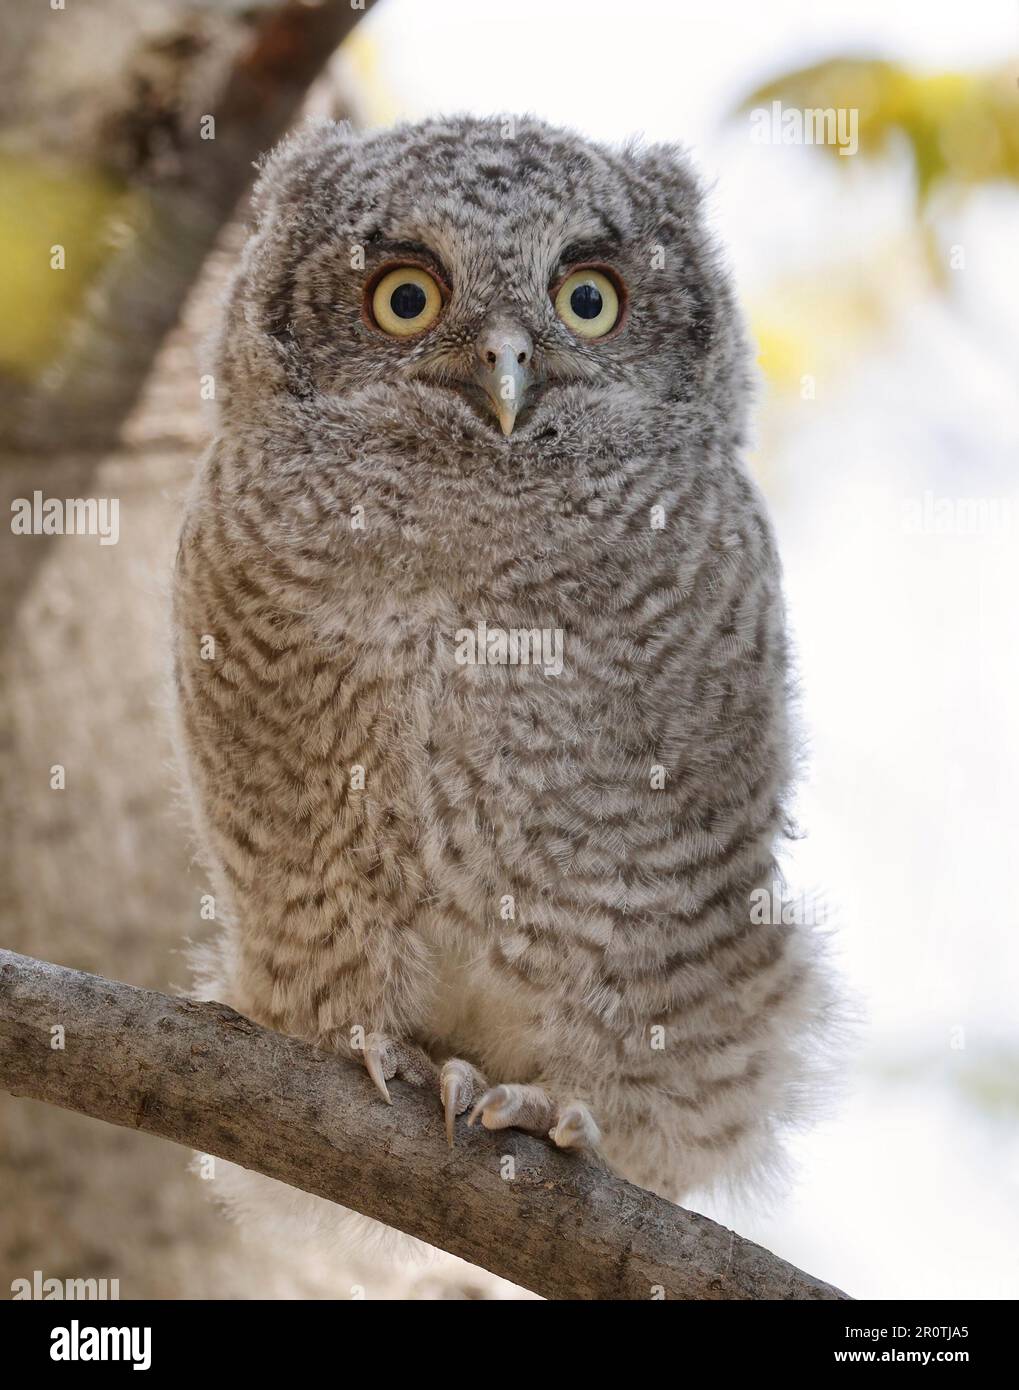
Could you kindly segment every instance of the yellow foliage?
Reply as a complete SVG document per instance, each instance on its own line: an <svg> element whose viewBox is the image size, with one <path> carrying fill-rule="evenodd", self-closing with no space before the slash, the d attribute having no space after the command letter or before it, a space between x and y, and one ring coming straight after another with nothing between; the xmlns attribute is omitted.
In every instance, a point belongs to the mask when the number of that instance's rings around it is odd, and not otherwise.
<svg viewBox="0 0 1019 1390"><path fill-rule="evenodd" d="M358 87L366 121L370 125L388 125L397 121L401 114L381 73L380 54L378 46L375 41L364 33L361 26L357 26L345 43L343 50L358 81Z"/></svg>
<svg viewBox="0 0 1019 1390"><path fill-rule="evenodd" d="M835 58L778 77L749 95L738 107L742 112L778 99L791 108L858 109L860 154L865 157L883 152L894 138L904 138L912 154L919 202L924 203L935 186L944 179L964 186L1000 179L1019 183L1019 92L1012 72L918 74L889 61ZM835 145L818 145L817 149L838 155Z"/></svg>
<svg viewBox="0 0 1019 1390"><path fill-rule="evenodd" d="M909 302L933 283L945 283L944 257L933 228L942 202L931 202L934 192L945 190L952 198L978 184L996 180L1019 182L1019 91L1010 72L921 74L886 61L835 58L780 76L751 93L737 108L745 112L778 101L788 110L857 110L859 158L876 158L894 146L908 150L914 169L919 220L906 245L890 242L863 265L842 266L837 278L824 271L807 277L791 277L775 285L753 306L752 323L763 373L779 395L797 394L806 375L822 384L828 374L841 371L867 336L905 311ZM816 145L844 171L853 161L840 156L836 143Z"/></svg>
<svg viewBox="0 0 1019 1390"><path fill-rule="evenodd" d="M780 390L798 390L805 374L820 379L844 365L851 350L880 328L899 308L902 298L913 292L904 247L888 246L882 261L889 280L895 280L898 290L891 294L872 278L872 268L851 270L839 279L821 273L805 277L791 276L775 282L750 305L750 328L758 350L758 364L769 382Z"/></svg>
<svg viewBox="0 0 1019 1390"><path fill-rule="evenodd" d="M0 156L0 281L0 368L17 376L31 377L60 347L62 334L88 286L111 247L107 233L109 218L122 195L108 180L94 173L46 168L26 160ZM63 247L65 269L53 269L54 247Z"/></svg>

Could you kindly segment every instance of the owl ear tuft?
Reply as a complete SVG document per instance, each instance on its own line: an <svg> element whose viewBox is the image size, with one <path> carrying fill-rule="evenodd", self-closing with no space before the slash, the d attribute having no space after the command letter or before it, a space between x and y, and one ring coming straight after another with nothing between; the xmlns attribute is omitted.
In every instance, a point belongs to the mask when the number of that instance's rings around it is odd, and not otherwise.
<svg viewBox="0 0 1019 1390"><path fill-rule="evenodd" d="M643 177L648 188L660 198L674 213L692 215L697 214L704 200L705 190L688 151L678 143L660 143L644 144L635 139L627 144L624 152L626 157Z"/></svg>
<svg viewBox="0 0 1019 1390"><path fill-rule="evenodd" d="M308 187L320 169L341 151L357 143L361 138L349 121L336 122L328 119L311 117L304 121L257 161L258 176L251 194L252 215L260 225Z"/></svg>

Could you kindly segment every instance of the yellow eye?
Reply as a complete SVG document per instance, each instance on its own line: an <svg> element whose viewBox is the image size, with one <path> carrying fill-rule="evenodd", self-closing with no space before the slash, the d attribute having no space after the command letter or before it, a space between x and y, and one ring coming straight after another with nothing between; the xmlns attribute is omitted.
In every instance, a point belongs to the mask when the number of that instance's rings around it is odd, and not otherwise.
<svg viewBox="0 0 1019 1390"><path fill-rule="evenodd" d="M372 293L371 310L374 321L384 332L394 336L410 336L423 331L435 322L442 309L442 294L435 280L428 272L417 266L404 266L389 271L377 283Z"/></svg>
<svg viewBox="0 0 1019 1390"><path fill-rule="evenodd" d="M565 324L580 337L594 339L607 335L618 322L620 315L620 297L615 284L607 275L593 268L582 268L568 275L556 292L554 301L556 312Z"/></svg>

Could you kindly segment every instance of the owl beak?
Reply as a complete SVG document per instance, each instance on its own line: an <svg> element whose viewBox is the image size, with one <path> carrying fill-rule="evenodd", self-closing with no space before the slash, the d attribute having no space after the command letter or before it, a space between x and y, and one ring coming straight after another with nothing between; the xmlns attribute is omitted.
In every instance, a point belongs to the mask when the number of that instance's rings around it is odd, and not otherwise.
<svg viewBox="0 0 1019 1390"><path fill-rule="evenodd" d="M490 325L479 335L476 346L478 362L473 379L484 391L506 437L511 434L526 391L532 380L533 343L529 335L515 324L504 320Z"/></svg>

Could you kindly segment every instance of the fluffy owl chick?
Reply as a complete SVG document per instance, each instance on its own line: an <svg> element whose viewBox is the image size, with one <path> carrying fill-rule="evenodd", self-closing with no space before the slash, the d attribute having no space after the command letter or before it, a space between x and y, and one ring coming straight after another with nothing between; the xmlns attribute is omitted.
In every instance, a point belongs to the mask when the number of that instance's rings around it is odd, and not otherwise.
<svg viewBox="0 0 1019 1390"><path fill-rule="evenodd" d="M227 299L216 380L222 418L187 505L175 576L175 662L180 718L202 840L227 917L217 993L263 1025L360 1056L385 1099L393 1076L434 1088L451 1140L457 1116L534 1131L564 1146L595 1150L621 1175L672 1198L722 1177L743 1178L773 1165L777 1130L795 1114L830 997L807 930L786 924L772 896L790 765L786 647L778 561L763 503L741 460L750 370L739 314L716 249L702 224L698 187L680 153L666 146L613 152L537 121L453 118L359 136L342 126L314 125L288 141L265 163L255 197L256 223Z"/></svg>

